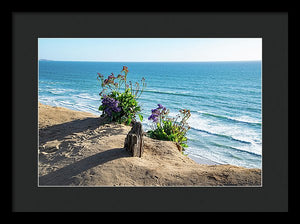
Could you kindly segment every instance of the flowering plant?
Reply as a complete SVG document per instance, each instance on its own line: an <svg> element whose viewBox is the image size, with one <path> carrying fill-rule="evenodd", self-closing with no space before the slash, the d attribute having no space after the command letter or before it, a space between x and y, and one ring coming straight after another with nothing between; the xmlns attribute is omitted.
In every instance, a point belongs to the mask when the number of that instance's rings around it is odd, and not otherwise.
<svg viewBox="0 0 300 224"><path fill-rule="evenodd" d="M125 123L129 125L133 121L134 121L137 113L141 111L141 108L138 104L137 100L141 95L143 91L146 87L145 78L142 78L141 83L135 82L134 88L131 81L127 84L128 67L124 66L120 73L124 73L124 75L118 74L117 78L112 72L105 80L103 75L99 73L97 78L101 83L102 90L99 94L102 100L102 104L100 105L99 110L102 111L102 115L105 116L105 115L109 117L111 121L116 121L120 123ZM142 122L143 118L141 114L138 114Z"/></svg>
<svg viewBox="0 0 300 224"><path fill-rule="evenodd" d="M176 118L170 118L168 117L169 111L169 109L167 109L160 104L158 104L158 108L152 109L152 113L148 118L148 120L152 120L154 124L152 128L152 130L148 131L148 135L152 138L158 139L161 140L166 140L173 141L179 144L180 145L182 150L185 150L186 147L188 147L186 134L190 127L187 122L187 121L191 115L190 110L179 110L180 114L177 115ZM180 122L177 120L181 118Z"/></svg>
<svg viewBox="0 0 300 224"><path fill-rule="evenodd" d="M146 87L145 79L144 77L142 78L140 84L139 82L135 82L134 86L130 80L127 84L127 76L129 71L127 66L123 66L123 68L120 72L125 74L123 75L119 74L116 78L113 72L105 79L103 74L99 73L97 73L98 75L97 79L101 82L102 91L98 94L101 96L105 94L109 94L115 91L116 92L121 92L121 90L127 91L125 90L129 89L131 94L137 99L140 97L143 91Z"/></svg>
<svg viewBox="0 0 300 224"><path fill-rule="evenodd" d="M100 105L99 110L102 110L104 114L107 114L110 118L111 116L111 120L117 120L117 116L118 118L120 111L121 113L121 107L119 105L120 102L109 96L105 95L102 98L102 105Z"/></svg>

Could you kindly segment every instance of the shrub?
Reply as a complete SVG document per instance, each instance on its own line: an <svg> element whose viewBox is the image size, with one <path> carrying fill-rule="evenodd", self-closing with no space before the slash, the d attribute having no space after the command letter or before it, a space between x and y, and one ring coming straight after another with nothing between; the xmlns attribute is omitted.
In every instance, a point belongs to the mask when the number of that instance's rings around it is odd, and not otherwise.
<svg viewBox="0 0 300 224"><path fill-rule="evenodd" d="M145 80L146 79L142 78L141 83L136 82L133 87L131 80L127 85L127 79L128 69L125 65L120 73L124 72L124 75L119 74L116 78L112 72L105 80L103 75L99 73L97 78L101 83L102 90L99 95L100 95L103 103L99 106L99 110L102 111L102 116L108 116L111 121L116 121L120 123L125 123L129 125L136 120L137 113L141 120L141 122L143 118L141 114L138 114L141 110L137 100L141 95L146 86Z"/></svg>
<svg viewBox="0 0 300 224"><path fill-rule="evenodd" d="M152 113L148 118L148 120L152 120L154 124L152 128L152 130L148 131L148 135L152 138L158 139L161 140L166 140L173 141L177 143L181 146L183 151L184 149L188 147L186 134L187 132L190 128L187 122L187 121L191 115L190 110L179 110L180 114L177 115L176 118L170 118L168 117L169 111L169 109L167 109L160 104L158 104L158 108L152 109ZM179 122L178 119L182 119Z"/></svg>

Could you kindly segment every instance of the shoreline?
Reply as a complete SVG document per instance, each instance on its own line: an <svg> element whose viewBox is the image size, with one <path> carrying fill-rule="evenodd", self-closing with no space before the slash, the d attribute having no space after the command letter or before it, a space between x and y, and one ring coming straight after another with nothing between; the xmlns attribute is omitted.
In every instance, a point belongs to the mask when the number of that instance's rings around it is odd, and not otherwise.
<svg viewBox="0 0 300 224"><path fill-rule="evenodd" d="M45 105L39 102L38 112L39 136L38 160L39 186L46 186L157 186L252 186L261 186L261 169L240 167L227 164L216 164L215 162L193 156L186 156L181 154L178 150L174 142L157 140L145 137L144 142L144 153L142 157L131 157L123 147L125 138L131 127L115 123L106 123L98 116L91 113L72 110L62 107L54 107L49 105Z"/></svg>
<svg viewBox="0 0 300 224"><path fill-rule="evenodd" d="M191 155L187 155L187 156L199 164L214 165L225 165L220 163L219 163L205 158L201 157L202 158Z"/></svg>

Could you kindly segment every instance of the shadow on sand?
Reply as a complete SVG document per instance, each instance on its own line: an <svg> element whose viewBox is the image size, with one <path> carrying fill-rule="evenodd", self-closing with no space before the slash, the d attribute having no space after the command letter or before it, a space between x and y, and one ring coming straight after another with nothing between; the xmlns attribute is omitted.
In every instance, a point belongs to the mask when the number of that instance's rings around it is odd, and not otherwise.
<svg viewBox="0 0 300 224"><path fill-rule="evenodd" d="M65 138L66 136L71 135L75 133L83 132L87 130L91 130L92 131L98 128L98 127L107 123L104 119L100 117L95 117L97 118L91 118L79 119L64 123L51 126L39 129L39 143L40 145L45 143L49 141L57 140L61 140ZM120 130L111 128L106 128L106 131L110 131L112 135L113 134L120 134Z"/></svg>
<svg viewBox="0 0 300 224"><path fill-rule="evenodd" d="M40 177L39 178L39 186L46 185L44 186L55 185L69 185L74 184L74 176L75 176L81 173L99 165L106 163L106 162L125 157L130 157L129 153L123 148L116 148L108 150L107 150L88 157L81 160L73 163L62 168Z"/></svg>

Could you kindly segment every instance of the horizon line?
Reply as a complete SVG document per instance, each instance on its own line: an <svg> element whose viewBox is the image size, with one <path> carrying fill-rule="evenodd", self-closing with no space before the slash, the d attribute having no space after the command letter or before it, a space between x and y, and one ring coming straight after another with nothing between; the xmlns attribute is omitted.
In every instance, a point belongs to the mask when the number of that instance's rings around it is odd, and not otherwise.
<svg viewBox="0 0 300 224"><path fill-rule="evenodd" d="M70 62L145 62L143 63L150 62L171 62L169 63L176 62L247 62L262 61L261 59L251 60L228 60L206 61L105 61L87 60L61 60L43 59L38 59L38 61L53 61Z"/></svg>

